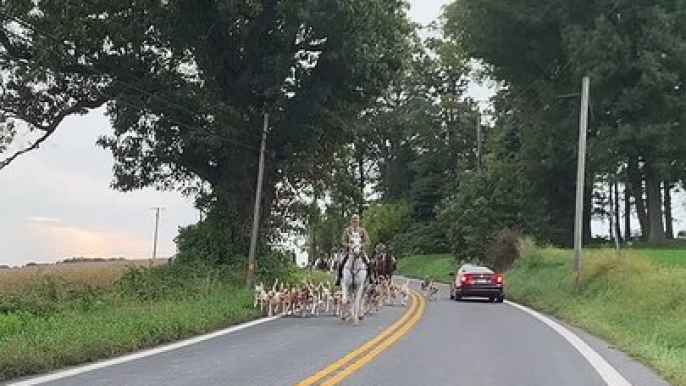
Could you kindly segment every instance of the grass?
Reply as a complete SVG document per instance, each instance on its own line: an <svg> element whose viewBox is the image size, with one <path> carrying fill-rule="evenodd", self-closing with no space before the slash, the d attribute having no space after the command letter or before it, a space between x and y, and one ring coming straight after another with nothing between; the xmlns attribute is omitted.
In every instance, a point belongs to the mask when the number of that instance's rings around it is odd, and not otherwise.
<svg viewBox="0 0 686 386"><path fill-rule="evenodd" d="M647 258L654 262L667 267L677 267L686 268L686 249L637 249L633 253Z"/></svg>
<svg viewBox="0 0 686 386"><path fill-rule="evenodd" d="M620 349L657 371L675 385L686 386L686 269L680 264L670 264L672 252L660 252L651 250L627 251L620 257L612 250L585 250L581 289L576 293L572 287L572 251L549 248L538 248L530 243L525 243L522 252L522 256L506 274L507 297L549 314L553 315L607 340ZM415 277L421 277L427 273L435 278L443 278L445 267L452 263L450 256L415 256L399 268L400 273ZM545 278L545 280L532 280L532 278Z"/></svg>
<svg viewBox="0 0 686 386"><path fill-rule="evenodd" d="M0 269L0 294L15 293L20 293L26 290L31 286L49 276L56 280L66 284L70 283L76 286L89 286L99 288L112 287L130 267L151 266L151 260L116 260L114 261L89 262L65 263L61 264L39 265L25 267ZM168 263L166 259L156 259L153 265L159 265Z"/></svg>
<svg viewBox="0 0 686 386"><path fill-rule="evenodd" d="M104 263L88 263L80 268L84 270L102 270L98 272L79 272L75 265L65 271L62 267L45 267L41 273L33 272L26 274L27 268L20 269L23 279L16 279L10 289L0 294L0 381L92 361L117 355L215 330L259 317L253 306L252 292L246 289L240 274L229 268L171 266L122 268ZM296 283L307 277L304 273L289 269L278 271L280 281ZM273 276L264 280L271 285Z"/></svg>
<svg viewBox="0 0 686 386"><path fill-rule="evenodd" d="M455 270L456 264L451 254L438 254L436 255L420 255L404 257L398 260L398 266L397 270L399 274L410 277L422 279L426 276L431 276L434 280L442 282L449 282L450 278L449 274Z"/></svg>

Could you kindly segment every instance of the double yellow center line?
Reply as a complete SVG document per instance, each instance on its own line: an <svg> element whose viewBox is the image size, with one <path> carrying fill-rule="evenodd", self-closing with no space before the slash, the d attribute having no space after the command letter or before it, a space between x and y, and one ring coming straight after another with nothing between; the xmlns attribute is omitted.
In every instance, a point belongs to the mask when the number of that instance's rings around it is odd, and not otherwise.
<svg viewBox="0 0 686 386"><path fill-rule="evenodd" d="M412 290L410 296L412 300L409 308L402 317L374 338L320 371L295 385L298 386L305 386L316 385L328 386L337 384L373 359L409 332L410 329L420 320L425 308L425 302L422 296Z"/></svg>

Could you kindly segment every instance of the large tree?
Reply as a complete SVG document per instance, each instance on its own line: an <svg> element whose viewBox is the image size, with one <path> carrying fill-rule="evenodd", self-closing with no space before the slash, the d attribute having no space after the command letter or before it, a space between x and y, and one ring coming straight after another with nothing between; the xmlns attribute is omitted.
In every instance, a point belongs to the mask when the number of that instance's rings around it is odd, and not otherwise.
<svg viewBox="0 0 686 386"><path fill-rule="evenodd" d="M550 214L553 242L570 246L572 233L578 111L578 91L582 75L590 74L592 85L592 106L589 136L588 186L593 187L596 176L623 176L635 200L643 232L653 242L664 240L660 188L662 182L672 183L680 176L684 159L680 143L672 140L683 130L683 77L686 67L683 45L686 33L683 23L678 23L684 12L684 2L680 0L651 1L557 0L541 5L522 0L504 2L492 0L464 0L455 2L446 10L445 31L467 54L483 63L486 75L504 83L497 106L500 118L516 126L522 143L521 158L528 163L527 174ZM593 194L588 190L585 214L588 228Z"/></svg>
<svg viewBox="0 0 686 386"><path fill-rule="evenodd" d="M152 186L162 189L182 189L198 196L198 205L223 214L231 245L245 252L253 198L263 112L271 115L263 214L268 214L277 196L277 182L287 179L297 189L299 182L318 178L317 168L327 164L348 135L346 124L385 88L406 55L410 26L406 18L406 4L400 0L264 0L260 1L154 0L82 2L7 0L0 11L0 62L3 74L1 143L12 137L14 124L21 121L47 138L57 129L64 118L105 104L115 133L100 140L101 145L111 150L115 159L113 187L125 191Z"/></svg>

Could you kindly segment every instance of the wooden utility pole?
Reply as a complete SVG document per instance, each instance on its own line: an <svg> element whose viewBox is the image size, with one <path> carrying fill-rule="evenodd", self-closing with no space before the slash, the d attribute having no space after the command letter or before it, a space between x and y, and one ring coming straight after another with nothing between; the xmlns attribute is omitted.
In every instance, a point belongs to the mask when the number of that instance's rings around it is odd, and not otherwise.
<svg viewBox="0 0 686 386"><path fill-rule="evenodd" d="M153 243L153 247L152 260L156 259L157 250L159 225L160 211L164 209L163 207L152 207L151 209L155 210L156 211L155 218L155 226Z"/></svg>
<svg viewBox="0 0 686 386"><path fill-rule="evenodd" d="M255 279L256 253L258 233L259 229L260 211L264 170L267 134L268 134L269 114L265 111L264 116L263 127L260 152L256 190L254 208L252 229L248 262L248 269L246 279L248 288L253 288Z"/></svg>
<svg viewBox="0 0 686 386"><path fill-rule="evenodd" d="M481 119L481 115L479 111L477 110L477 123L476 127L477 147L477 171L481 172L482 154L482 140Z"/></svg>
<svg viewBox="0 0 686 386"><path fill-rule="evenodd" d="M580 116L577 170L575 221L574 238L574 281L575 289L579 288L582 263L582 246L584 198L585 168L586 144L588 121L588 113L590 86L590 80L588 76L584 76L582 83L581 108Z"/></svg>

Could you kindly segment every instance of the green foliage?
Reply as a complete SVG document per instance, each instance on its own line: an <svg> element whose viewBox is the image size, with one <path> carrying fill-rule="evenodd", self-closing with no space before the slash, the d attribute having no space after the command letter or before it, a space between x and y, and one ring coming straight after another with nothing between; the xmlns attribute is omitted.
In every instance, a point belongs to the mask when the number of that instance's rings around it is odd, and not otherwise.
<svg viewBox="0 0 686 386"><path fill-rule="evenodd" d="M66 117L105 105L115 132L98 140L99 145L111 151L115 159L113 188L126 191L144 188L179 189L195 198L198 206L223 218L227 243L241 254L248 251L248 232L244 230L252 215L250 203L254 198L254 182L264 111L270 112L269 151L265 176L264 217L277 216L273 205L289 205L276 194L278 183L286 181L298 187L322 180L321 170L330 167L339 148L348 142L353 129L347 124L380 95L400 69L409 52L409 38L412 28L406 16L407 4L400 0L256 1L252 2L177 0L166 2L70 2L64 3L38 2L29 9L25 0L4 1L3 16L20 19L30 27L18 29L4 21L0 27L0 57L8 76L2 76L0 143L5 143L16 123L27 123L31 129L51 136ZM205 252L213 257L222 252L217 236Z"/></svg>
<svg viewBox="0 0 686 386"><path fill-rule="evenodd" d="M412 255L401 258L398 262L398 274L409 277L418 279L422 279L427 276L439 282L449 283L451 279L450 274L456 271L457 265L453 256L449 254L438 254L436 255Z"/></svg>
<svg viewBox="0 0 686 386"><path fill-rule="evenodd" d="M641 214L641 231L653 243L664 241L660 195L656 192L661 182L669 184L684 178L684 143L673 140L684 125L683 92L686 65L683 42L686 37L686 29L680 21L686 12L681 1L653 2L560 0L541 6L526 0L501 1L495 0L460 0L447 7L442 21L443 33L467 56L483 64L481 75L500 82L506 87L500 90L495 101L496 117L500 126L510 125L518 138L517 153L526 166L533 190L549 215L548 222L549 238L558 245L571 246L572 236L575 170L579 98L562 97L578 92L582 76L589 75L591 80L591 110L588 141L587 180L593 181L608 175L614 178L617 173L629 187L632 198L640 204L648 200L646 222ZM589 228L593 205L590 199L585 205L585 217ZM644 183L655 198L644 198ZM590 232L583 237L590 239Z"/></svg>
<svg viewBox="0 0 686 386"><path fill-rule="evenodd" d="M396 236L393 246L397 253L403 255L444 253L450 251L448 240L446 236L446 232L441 223L437 221L427 221L425 222L416 222L412 223L406 232Z"/></svg>
<svg viewBox="0 0 686 386"><path fill-rule="evenodd" d="M507 228L504 228L497 233L488 247L487 247L484 259L485 264L496 272L505 272L520 256L520 245L519 234Z"/></svg>
<svg viewBox="0 0 686 386"><path fill-rule="evenodd" d="M216 216L212 216L198 222L198 223L179 228L179 232L174 241L177 246L177 252L175 260L182 263L202 262L211 265L236 263L238 259L230 241L226 225L222 226L223 222L217 220Z"/></svg>
<svg viewBox="0 0 686 386"><path fill-rule="evenodd" d="M391 245L395 245L399 236L407 230L412 220L410 209L406 203L379 203L373 204L365 211L363 216L365 223L365 227L369 234L371 241L371 245L375 245L380 242Z"/></svg>
<svg viewBox="0 0 686 386"><path fill-rule="evenodd" d="M447 230L452 250L457 258L463 260L483 260L487 257L485 252L500 230L506 228L525 233L538 231L543 217L539 200L535 200L529 184L523 176L522 168L514 162L499 162L495 161L487 164L485 169L477 173L464 173L460 180L460 188L458 194L446 201L438 219Z"/></svg>

